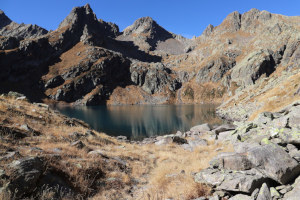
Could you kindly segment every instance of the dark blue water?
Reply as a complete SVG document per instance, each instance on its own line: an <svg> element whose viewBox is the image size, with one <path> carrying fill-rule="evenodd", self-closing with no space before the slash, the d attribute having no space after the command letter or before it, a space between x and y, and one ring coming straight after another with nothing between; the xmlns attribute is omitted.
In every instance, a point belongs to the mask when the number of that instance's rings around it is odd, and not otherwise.
<svg viewBox="0 0 300 200"><path fill-rule="evenodd" d="M139 140L146 137L175 133L178 131L187 131L193 126L204 123L209 123L213 125L222 123L221 119L218 119L215 113L216 105L206 104L200 105L138 105L104 106L80 107L56 107L60 112L70 117L80 119L86 122L93 128L101 132L104 132L109 135L115 136L124 135L133 140Z"/></svg>

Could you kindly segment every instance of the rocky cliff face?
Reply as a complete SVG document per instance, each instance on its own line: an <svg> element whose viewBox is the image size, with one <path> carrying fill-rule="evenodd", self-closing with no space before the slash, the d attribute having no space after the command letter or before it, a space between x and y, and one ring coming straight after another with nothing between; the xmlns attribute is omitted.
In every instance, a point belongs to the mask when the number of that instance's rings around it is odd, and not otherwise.
<svg viewBox="0 0 300 200"><path fill-rule="evenodd" d="M98 19L88 4L82 7L73 8L70 14L62 21L57 30L49 32L37 26L18 24L11 21L1 10L0 15L0 50L1 92L16 90L26 94L29 98L48 101L54 101L90 105L95 105L103 103L116 104L161 103L183 103L224 102L219 111L221 116L234 118L250 118L255 116L255 110L268 111L281 108L299 98L299 44L300 39L298 22L300 18L284 16L254 9L242 14L235 12L229 14L223 22L218 26L209 25L200 37L190 39L168 32L149 17L140 18L121 33L117 25Z"/></svg>

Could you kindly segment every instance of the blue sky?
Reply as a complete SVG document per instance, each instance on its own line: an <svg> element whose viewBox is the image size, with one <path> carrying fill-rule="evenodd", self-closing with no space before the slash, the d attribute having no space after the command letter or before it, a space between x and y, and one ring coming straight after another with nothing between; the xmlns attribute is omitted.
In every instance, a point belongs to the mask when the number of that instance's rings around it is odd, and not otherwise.
<svg viewBox="0 0 300 200"><path fill-rule="evenodd" d="M236 10L242 13L254 8L261 10L267 10L273 13L283 14L291 16L300 15L300 0L222 0L0 0L0 9L4 11L7 16L18 23L27 23L36 24L50 30L56 29L61 21L67 16L73 7L78 6L82 6L89 3L96 14L98 18L116 23L122 30L133 23L136 19L145 16L150 16L168 31L188 37L192 37L194 35L199 36L208 24L219 25L228 14Z"/></svg>

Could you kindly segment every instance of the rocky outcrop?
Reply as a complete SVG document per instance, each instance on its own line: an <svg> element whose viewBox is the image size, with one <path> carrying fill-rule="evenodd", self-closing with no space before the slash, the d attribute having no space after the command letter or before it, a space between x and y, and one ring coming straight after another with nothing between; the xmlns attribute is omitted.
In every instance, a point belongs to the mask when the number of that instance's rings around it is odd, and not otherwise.
<svg viewBox="0 0 300 200"><path fill-rule="evenodd" d="M248 119L255 107L265 110L268 104L264 104L269 97L263 98L274 92L274 88L286 83L289 94L280 93L280 88L276 90L272 101L281 103L282 108L290 102L279 99L297 96L299 87L293 87L286 80L298 74L299 50L298 26L295 22L298 17L286 17L254 9L242 14L235 12L229 14L223 22L218 26L209 25L199 38L188 39L170 32L166 30L150 17L144 17L137 20L121 33L117 25L97 18L91 7L87 5L73 8L69 15L61 22L57 30L49 32L35 25L28 25L13 23L1 10L0 39L0 76L3 81L0 88L1 92L7 92L13 89L25 93L28 98L36 101L47 98L57 101L64 101L77 104L94 105L108 102L112 104L163 103L180 103L225 102L221 107L223 111L222 117L234 119ZM114 78L110 72L105 72L110 70L110 64L119 78ZM28 88L34 88L38 95L33 94ZM131 99L133 94L141 99ZM261 98L260 101L252 101L253 98ZM245 93L252 94L245 99ZM16 83L19 88L13 87ZM123 81L120 76L125 77Z"/></svg>
<svg viewBox="0 0 300 200"><path fill-rule="evenodd" d="M234 144L235 152L229 153L221 153L210 162L210 167L200 172L195 175L195 182L204 183L213 186L214 190L220 190L234 193L247 193L246 199L292 199L296 198L300 172L300 162L298 158L299 154L298 144L299 120L299 114L300 104L296 102L287 107L281 111L276 113L266 112L259 115L253 122L243 123L240 122L235 130L228 134L226 139L221 142L227 141ZM213 131L212 134L220 135L223 132ZM293 186L289 185L294 182ZM296 119L297 123L293 123ZM292 122L290 126L289 121Z"/></svg>
<svg viewBox="0 0 300 200"><path fill-rule="evenodd" d="M49 96L54 99L60 101L73 102L77 101L77 104L87 104L91 105L95 102L105 102L105 100L109 98L109 93L117 86L115 85L123 86L129 83L130 79L129 68L129 61L118 55L116 55L105 57L99 51L95 50L94 55L95 57L88 62L84 62L78 65L71 68L65 73L61 76L57 76L52 78L45 83L45 88L59 87L55 94L50 94ZM86 98L85 97L89 92L94 92ZM102 56L103 61L97 62Z"/></svg>
<svg viewBox="0 0 300 200"><path fill-rule="evenodd" d="M166 40L173 37L174 36L156 23L158 22L154 21L151 17L144 17L135 21L132 25L128 27L123 31L123 35L124 37L128 37L129 36L133 38L137 37L137 43L145 43L146 49L153 50L154 50L157 44L157 42Z"/></svg>
<svg viewBox="0 0 300 200"><path fill-rule="evenodd" d="M174 92L181 87L181 86L180 82L172 77L172 71L164 66L164 65L159 63L151 64L150 65L146 63L136 62L131 65L130 69L132 82L139 86L148 93L150 94L159 93L164 91L164 89L168 89L172 92Z"/></svg>
<svg viewBox="0 0 300 200"><path fill-rule="evenodd" d="M267 76L267 77L271 75L275 70L276 65L271 53L267 50L260 50L262 51L255 52L247 57L247 58L235 67L232 71L231 75L232 81L234 81L241 85L246 86L253 84L255 84L256 79L257 80L263 75Z"/></svg>
<svg viewBox="0 0 300 200"><path fill-rule="evenodd" d="M234 59L227 59L223 57L222 57L215 60L211 61L205 66L199 70L196 76L196 81L201 83L210 82L217 82L221 80L223 78L227 71L228 71L236 65L236 63ZM211 74L210 76L206 76L209 74Z"/></svg>

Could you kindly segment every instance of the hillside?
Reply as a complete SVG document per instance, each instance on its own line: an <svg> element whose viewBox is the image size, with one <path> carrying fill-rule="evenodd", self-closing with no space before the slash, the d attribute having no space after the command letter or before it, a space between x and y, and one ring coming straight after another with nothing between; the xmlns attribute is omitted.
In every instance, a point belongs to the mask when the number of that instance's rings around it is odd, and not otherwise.
<svg viewBox="0 0 300 200"><path fill-rule="evenodd" d="M215 27L210 24L198 38L188 39L165 30L150 17L144 17L137 20L121 33L117 25L97 18L88 4L82 7L73 8L70 14L64 19L56 30L49 32L35 25L19 25L13 22L1 10L0 42L1 92L7 92L13 90L23 93L31 100L58 103L62 102L73 104L89 105L110 104L171 104L213 102L219 103L224 102L219 113L224 116L237 119L242 117L247 119L255 116L255 109L272 111L284 107L299 97L299 27L298 22L300 17L289 17L255 9L242 14L235 12L228 15L221 24ZM288 78L293 81L287 82Z"/></svg>

